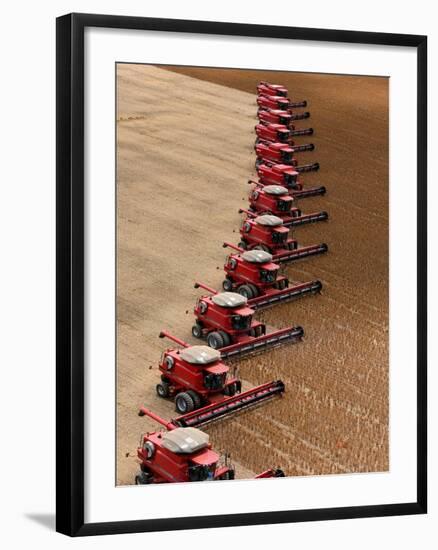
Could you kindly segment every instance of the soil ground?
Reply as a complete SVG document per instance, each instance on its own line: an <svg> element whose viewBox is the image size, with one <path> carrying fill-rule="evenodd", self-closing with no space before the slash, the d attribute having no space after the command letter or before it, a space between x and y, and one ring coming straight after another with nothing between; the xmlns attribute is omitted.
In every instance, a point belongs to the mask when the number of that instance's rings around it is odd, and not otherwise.
<svg viewBox="0 0 438 550"><path fill-rule="evenodd" d="M325 287L321 295L278 306L257 316L272 329L300 323L305 329L305 341L238 362L237 368L245 387L280 378L287 384L284 397L251 411L206 428L216 449L230 451L241 479L271 466L281 466L288 476L388 470L388 80L381 78L189 68L161 68L139 65L118 65L117 159L118 231L118 285L117 484L132 483L137 464L127 453L133 453L142 432L156 428L156 424L136 415L140 403L167 419L175 416L174 405L155 396L158 359L167 344L156 336L163 327L191 343L192 308L199 293L191 283L199 279L218 289L223 279L224 239L237 243L240 218L237 209L246 204L248 177L254 176L255 85L263 79L287 85L294 99L308 99L311 118L296 125L302 127L311 122L316 135L297 139L297 143L314 142L317 150L299 156L302 163L318 160L321 171L303 176L305 184L326 184L328 195L300 201L302 211L328 210L331 220L295 230L301 244L328 242L330 253L287 266L284 273L292 280L320 279Z"/></svg>

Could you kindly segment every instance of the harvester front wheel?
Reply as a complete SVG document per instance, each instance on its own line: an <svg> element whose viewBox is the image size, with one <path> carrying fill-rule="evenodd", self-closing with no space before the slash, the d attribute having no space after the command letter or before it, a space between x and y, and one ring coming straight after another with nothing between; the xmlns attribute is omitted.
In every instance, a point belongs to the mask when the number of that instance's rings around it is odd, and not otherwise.
<svg viewBox="0 0 438 550"><path fill-rule="evenodd" d="M248 249L248 245L245 241L241 241L238 243L238 247L243 249L246 250Z"/></svg>
<svg viewBox="0 0 438 550"><path fill-rule="evenodd" d="M193 411L195 407L193 400L190 394L186 392L181 392L176 396L175 403L176 409L178 413L183 414Z"/></svg>
<svg viewBox="0 0 438 550"><path fill-rule="evenodd" d="M192 390L188 390L187 392L191 397L193 401L194 405L194 408L197 409L201 407L202 401L200 396L196 391Z"/></svg>
<svg viewBox="0 0 438 550"><path fill-rule="evenodd" d="M231 397L235 395L236 393L236 387L235 383L231 383L233 384L230 384L224 388L224 395Z"/></svg>
<svg viewBox="0 0 438 550"><path fill-rule="evenodd" d="M245 297L249 300L253 298L254 298L253 291L249 285L241 285L238 289L238 293Z"/></svg>
<svg viewBox="0 0 438 550"><path fill-rule="evenodd" d="M224 348L225 347L229 346L231 344L231 340L229 335L224 331L218 331L222 338Z"/></svg>
<svg viewBox="0 0 438 550"><path fill-rule="evenodd" d="M250 283L248 285L252 292L253 296L253 297L257 297L259 295L259 291L257 287L254 284Z"/></svg>
<svg viewBox="0 0 438 550"><path fill-rule="evenodd" d="M141 470L135 477L135 484L137 485L141 485L148 484L152 483L152 476L149 471Z"/></svg>
<svg viewBox="0 0 438 550"><path fill-rule="evenodd" d="M156 392L158 396L162 398L166 398L169 397L169 384L165 382L163 382L156 385Z"/></svg>
<svg viewBox="0 0 438 550"><path fill-rule="evenodd" d="M278 290L283 290L288 287L288 283L287 279L280 279L282 280L278 281L277 286Z"/></svg>
<svg viewBox="0 0 438 550"><path fill-rule="evenodd" d="M224 342L222 336L219 332L210 332L207 337L207 341L208 345L214 349L218 349L222 347L224 347Z"/></svg>
<svg viewBox="0 0 438 550"><path fill-rule="evenodd" d="M202 326L198 323L196 323L196 324L192 326L192 335L196 338L201 338L202 336Z"/></svg>

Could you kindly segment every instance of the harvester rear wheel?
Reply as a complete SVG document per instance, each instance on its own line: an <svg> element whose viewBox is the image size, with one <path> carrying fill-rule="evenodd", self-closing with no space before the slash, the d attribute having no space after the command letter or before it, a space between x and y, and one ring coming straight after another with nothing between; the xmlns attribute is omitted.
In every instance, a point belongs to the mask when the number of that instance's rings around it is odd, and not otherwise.
<svg viewBox="0 0 438 550"><path fill-rule="evenodd" d="M196 391L192 390L188 390L187 392L191 397L193 401L194 405L194 408L197 409L201 407L202 402L201 397Z"/></svg>
<svg viewBox="0 0 438 550"><path fill-rule="evenodd" d="M245 297L249 300L253 298L254 298L253 292L250 286L248 285L241 285L238 289L238 293Z"/></svg>
<svg viewBox="0 0 438 550"><path fill-rule="evenodd" d="M183 414L193 411L195 407L194 402L190 394L186 392L180 392L176 397L175 402L175 406L178 413Z"/></svg>
<svg viewBox="0 0 438 550"><path fill-rule="evenodd" d="M222 347L224 347L224 342L222 336L219 332L210 332L207 337L207 341L208 345L214 349L218 349Z"/></svg>
<svg viewBox="0 0 438 550"><path fill-rule="evenodd" d="M196 324L192 326L192 335L196 338L201 338L202 336L202 326L198 323L196 323Z"/></svg>
<svg viewBox="0 0 438 550"><path fill-rule="evenodd" d="M162 398L166 398L169 397L169 384L165 382L163 382L156 385L156 392L158 396Z"/></svg>
<svg viewBox="0 0 438 550"><path fill-rule="evenodd" d="M222 283L223 290L227 292L231 292L233 289L233 284L231 280L227 278Z"/></svg>

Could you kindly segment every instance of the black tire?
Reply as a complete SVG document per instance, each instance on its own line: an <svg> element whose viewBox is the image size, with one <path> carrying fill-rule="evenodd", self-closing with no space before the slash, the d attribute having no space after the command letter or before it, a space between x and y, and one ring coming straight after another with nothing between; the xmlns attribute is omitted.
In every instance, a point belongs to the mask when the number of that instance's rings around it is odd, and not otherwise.
<svg viewBox="0 0 438 550"><path fill-rule="evenodd" d="M191 397L193 401L194 405L194 408L197 409L201 407L202 403L202 401L201 397L196 391L192 390L188 390L187 392Z"/></svg>
<svg viewBox="0 0 438 550"><path fill-rule="evenodd" d="M254 337L258 337L263 335L263 325L258 325L250 330L249 335Z"/></svg>
<svg viewBox="0 0 438 550"><path fill-rule="evenodd" d="M274 473L274 477L285 477L285 474L283 470L279 468L277 468Z"/></svg>
<svg viewBox="0 0 438 550"><path fill-rule="evenodd" d="M262 163L263 165L263 160L259 158L257 158L255 162L255 166L256 170Z"/></svg>
<svg viewBox="0 0 438 550"><path fill-rule="evenodd" d="M231 397L235 395L236 393L236 387L235 383L233 383L225 387L223 392L225 396Z"/></svg>
<svg viewBox="0 0 438 550"><path fill-rule="evenodd" d="M229 470L219 479L224 480L234 480L235 478L235 471L233 470Z"/></svg>
<svg viewBox="0 0 438 550"><path fill-rule="evenodd" d="M196 323L196 324L192 326L192 335L196 338L202 338L202 326L198 323Z"/></svg>
<svg viewBox="0 0 438 550"><path fill-rule="evenodd" d="M248 244L244 241L240 241L238 244L239 248L241 248L245 250L249 249L248 248Z"/></svg>
<svg viewBox="0 0 438 550"><path fill-rule="evenodd" d="M238 293L245 297L249 300L253 298L253 292L250 286L248 285L241 285L237 290Z"/></svg>
<svg viewBox="0 0 438 550"><path fill-rule="evenodd" d="M152 483L153 478L150 472L143 467L143 464L141 467L141 471L136 474L135 479L135 484L138 485L144 485Z"/></svg>
<svg viewBox="0 0 438 550"><path fill-rule="evenodd" d="M226 347L230 345L231 343L231 339L229 335L224 331L219 331L217 332L221 335L223 342L223 347Z"/></svg>
<svg viewBox="0 0 438 550"><path fill-rule="evenodd" d="M163 382L156 385L156 392L158 396L162 398L166 398L169 397L169 384L165 382Z"/></svg>
<svg viewBox="0 0 438 550"><path fill-rule="evenodd" d="M279 290L283 290L288 287L288 283L287 279L283 279L279 281L278 280L277 287Z"/></svg>
<svg viewBox="0 0 438 550"><path fill-rule="evenodd" d="M210 332L207 337L207 344L214 349L219 349L224 346L224 342L222 336L219 332Z"/></svg>
<svg viewBox="0 0 438 550"><path fill-rule="evenodd" d="M223 282L222 284L223 290L227 292L231 292L233 289L233 283L230 279L226 278Z"/></svg>
<svg viewBox="0 0 438 550"><path fill-rule="evenodd" d="M195 407L194 402L191 396L188 392L182 392L177 395L175 399L175 403L176 411L181 414L185 414L193 411Z"/></svg>
<svg viewBox="0 0 438 550"><path fill-rule="evenodd" d="M253 295L253 297L257 297L259 295L259 291L257 287L254 284L250 283L247 285L251 288Z"/></svg>

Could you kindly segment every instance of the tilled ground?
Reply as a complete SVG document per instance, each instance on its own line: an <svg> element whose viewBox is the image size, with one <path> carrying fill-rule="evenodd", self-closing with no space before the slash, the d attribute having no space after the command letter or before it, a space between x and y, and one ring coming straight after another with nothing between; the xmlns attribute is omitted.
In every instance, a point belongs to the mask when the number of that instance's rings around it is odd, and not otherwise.
<svg viewBox="0 0 438 550"><path fill-rule="evenodd" d="M327 185L327 196L302 200L300 206L304 212L328 209L331 221L297 229L295 234L302 244L328 242L330 253L286 267L285 273L292 280L320 279L325 286L322 295L283 304L258 315L272 329L300 323L305 329L305 341L240 361L236 366L247 387L281 377L286 384L285 397L207 428L216 449L230 451L242 478L271 466L280 466L290 475L377 471L388 470L388 84L387 79L360 77L187 68L164 69L148 66L118 65L118 356L117 483L132 483L137 463L125 453L134 451L141 433L157 425L135 414L141 402L168 419L175 415L173 404L156 398L154 388L159 376L155 367L166 344L156 336L163 327L191 342L192 307L199 293L191 284L197 278L219 289L223 276L223 240L237 241L240 218L236 209L246 204L247 180L254 172L255 85L261 78L283 83L293 92L293 99L308 99L311 119L296 124L302 127L309 123L316 129L313 138L297 138L297 143L315 142L316 152L300 154L300 162L320 161L321 171L303 176L305 183Z"/></svg>

